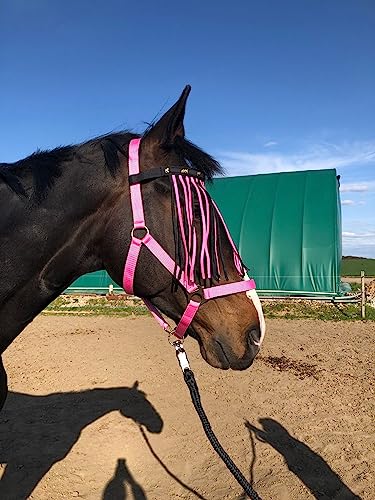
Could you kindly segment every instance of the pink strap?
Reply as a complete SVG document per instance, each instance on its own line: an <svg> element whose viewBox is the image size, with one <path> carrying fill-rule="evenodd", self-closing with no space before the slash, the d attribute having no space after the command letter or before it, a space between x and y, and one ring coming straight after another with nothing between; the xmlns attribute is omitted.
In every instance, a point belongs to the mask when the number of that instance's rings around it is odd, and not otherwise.
<svg viewBox="0 0 375 500"><path fill-rule="evenodd" d="M209 255L207 245L207 241L208 235L206 215L205 211L202 197L201 193L199 189L199 184L196 179L192 179L192 185L194 186L197 196L200 208L200 213L202 229L200 260L201 274L203 279L210 277L205 266L205 260L209 261Z"/></svg>
<svg viewBox="0 0 375 500"><path fill-rule="evenodd" d="M132 236L132 239L125 264L123 276L123 287L126 293L133 294L134 292L134 277L142 242L141 240ZM134 229L145 227L144 213L143 208L143 203L140 184L135 184L130 186L131 201L133 216L133 223ZM141 139L132 139L129 144L128 163L129 175L131 175L139 173L139 147Z"/></svg>
<svg viewBox="0 0 375 500"><path fill-rule="evenodd" d="M141 228L145 227L145 223L143 205L142 195L141 190L141 183L130 185L131 200L134 224L134 228ZM129 144L129 157L128 161L129 167L129 175L138 174L139 172L139 147L141 139L132 139Z"/></svg>
<svg viewBox="0 0 375 500"><path fill-rule="evenodd" d="M169 255L151 235L147 233L144 238L140 239L134 237L132 238L125 265L123 277L123 287L126 293L133 294L134 288L133 289L135 272L140 251L142 244L144 244L150 251L164 266L172 275L174 273L175 263ZM188 283L184 272L182 272L180 282L189 293L196 291L199 287L194 283Z"/></svg>
<svg viewBox="0 0 375 500"><path fill-rule="evenodd" d="M226 284L214 286L215 287L205 288L203 291L205 299L210 299L235 293L247 291L256 288L255 280L251 279L249 280L243 281Z"/></svg>
<svg viewBox="0 0 375 500"><path fill-rule="evenodd" d="M184 336L188 327L189 327L201 303L191 299L185 310L173 334L181 340Z"/></svg>
<svg viewBox="0 0 375 500"><path fill-rule="evenodd" d="M172 275L174 274L175 264L174 260L170 256L152 236L148 234L142 241L147 247ZM182 271L180 282L190 294L191 293L199 288L195 283L190 283L186 278L184 271Z"/></svg>
<svg viewBox="0 0 375 500"><path fill-rule="evenodd" d="M208 245L210 229L210 213L209 204L206 192L202 187L202 182L196 179L192 179L195 186L199 201L201 209L202 236L201 249L201 255L202 277L205 278L211 278L211 262L209 250ZM206 271L203 269L206 263Z"/></svg>
<svg viewBox="0 0 375 500"><path fill-rule="evenodd" d="M168 330L169 329L169 325L164 319L159 311L150 301L146 299L142 299L145 304L154 318L156 319L159 324L164 330Z"/></svg>
<svg viewBox="0 0 375 500"><path fill-rule="evenodd" d="M123 287L126 293L130 294L134 294L134 277L139 255L141 248L142 244L142 240L133 237L131 241L130 247L127 256L126 262L124 267L123 280Z"/></svg>
<svg viewBox="0 0 375 500"><path fill-rule="evenodd" d="M232 247L233 251L235 265L237 270L240 275L243 275L243 266L236 246L232 238L228 228L221 213L216 204L214 200L212 200L213 205L216 211L220 218Z"/></svg>
<svg viewBox="0 0 375 500"><path fill-rule="evenodd" d="M176 176L172 176L173 188L175 192L176 207L178 216L180 235L181 233L181 239L184 247L185 257L185 268L183 272L186 277L187 274L189 249L188 248L187 236L185 234L184 224L183 222L182 209L180 201L180 196L178 188L178 182Z"/></svg>
<svg viewBox="0 0 375 500"><path fill-rule="evenodd" d="M187 306L178 324L173 333L177 337L182 340L195 315L201 303L191 300ZM160 312L151 302L144 298L143 301L149 310L152 315L157 321L162 328L167 331L171 326L165 321Z"/></svg>

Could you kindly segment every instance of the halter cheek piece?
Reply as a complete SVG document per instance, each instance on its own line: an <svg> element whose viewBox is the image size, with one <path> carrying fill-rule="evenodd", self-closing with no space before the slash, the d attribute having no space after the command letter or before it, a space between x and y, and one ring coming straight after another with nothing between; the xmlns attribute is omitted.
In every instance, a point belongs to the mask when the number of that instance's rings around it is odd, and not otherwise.
<svg viewBox="0 0 375 500"><path fill-rule="evenodd" d="M140 173L139 166L139 147L141 139L132 139L129 145L129 175L130 193L133 217L133 228L131 232L131 241L124 269L123 280L123 287L126 293L134 295L134 276L140 252L142 245L146 246L149 250L170 273L176 277L182 286L189 294L190 300L176 328L172 330L159 311L149 300L143 299L145 304L164 330L175 335L178 339L182 339L193 320L203 299L207 300L232 294L251 290L255 290L255 283L253 279L242 280L237 282L207 287L197 285L192 274L185 269L180 268L170 256L152 236L145 222L141 187L141 183L165 176L171 177L175 187L176 185L176 177L190 177L199 197L200 203L203 198L207 201L203 182L204 175L195 169L180 167L159 167ZM240 275L242 267L238 253L223 219L214 202L212 203L225 229L233 250L235 264ZM202 273L204 277L211 272L205 271L204 254L201 258ZM181 230L183 231L180 208L178 206L178 214ZM185 189L185 183L181 181L185 192L189 198L189 189ZM205 221L205 225L209 226L209 222ZM211 267L208 262L206 269ZM203 231L209 232L209 227Z"/></svg>

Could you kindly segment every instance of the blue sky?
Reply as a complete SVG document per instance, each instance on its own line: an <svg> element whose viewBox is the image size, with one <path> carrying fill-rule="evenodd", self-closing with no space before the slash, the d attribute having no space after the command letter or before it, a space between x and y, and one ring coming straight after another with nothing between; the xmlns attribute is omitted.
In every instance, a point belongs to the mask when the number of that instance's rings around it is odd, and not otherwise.
<svg viewBox="0 0 375 500"><path fill-rule="evenodd" d="M207 1L171 2L108 0L65 0L61 3L45 0L0 0L0 161L14 161L37 149L78 142L111 130L131 128L142 132L146 123L173 103L186 83L193 85L186 120L186 128L189 138L220 159L230 175L307 169L336 168L341 177L341 193L343 217L343 253L375 257L375 2L371 0L319 0Z"/></svg>

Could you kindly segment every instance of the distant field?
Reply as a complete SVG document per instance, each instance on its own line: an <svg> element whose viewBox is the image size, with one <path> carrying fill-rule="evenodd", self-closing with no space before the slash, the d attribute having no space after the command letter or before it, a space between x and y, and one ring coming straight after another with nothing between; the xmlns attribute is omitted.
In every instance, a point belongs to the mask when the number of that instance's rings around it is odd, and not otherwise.
<svg viewBox="0 0 375 500"><path fill-rule="evenodd" d="M346 258L342 260L341 273L342 276L360 276L361 270L364 270L366 276L375 276L375 259L350 258Z"/></svg>

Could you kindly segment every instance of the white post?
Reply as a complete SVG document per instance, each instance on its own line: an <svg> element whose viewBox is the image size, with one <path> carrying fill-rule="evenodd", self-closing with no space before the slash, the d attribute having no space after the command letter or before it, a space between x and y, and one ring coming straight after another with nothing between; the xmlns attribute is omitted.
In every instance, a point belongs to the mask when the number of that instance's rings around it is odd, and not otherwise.
<svg viewBox="0 0 375 500"><path fill-rule="evenodd" d="M361 315L362 319L365 319L366 311L365 305L366 305L365 283L365 273L362 269L361 274Z"/></svg>

